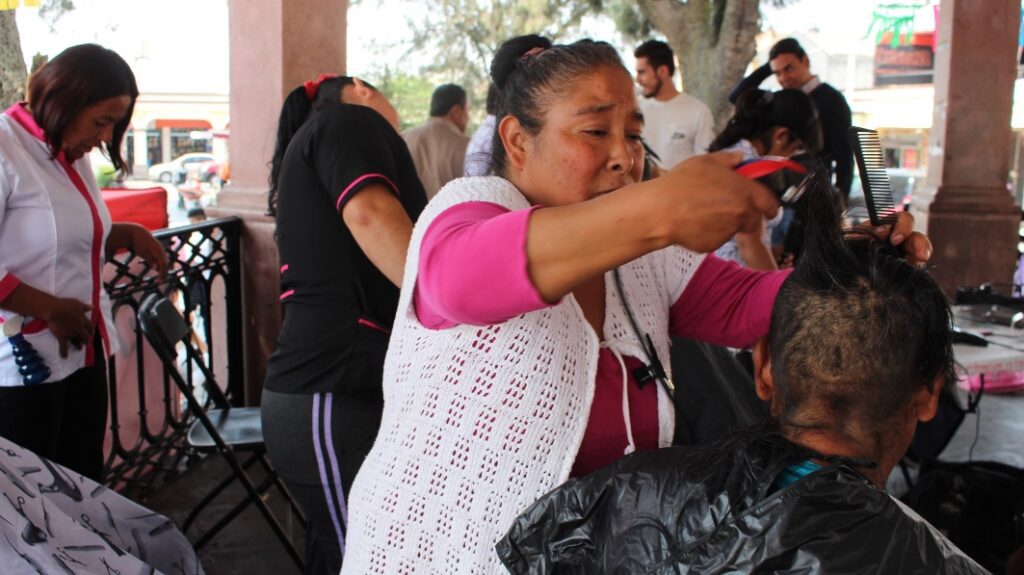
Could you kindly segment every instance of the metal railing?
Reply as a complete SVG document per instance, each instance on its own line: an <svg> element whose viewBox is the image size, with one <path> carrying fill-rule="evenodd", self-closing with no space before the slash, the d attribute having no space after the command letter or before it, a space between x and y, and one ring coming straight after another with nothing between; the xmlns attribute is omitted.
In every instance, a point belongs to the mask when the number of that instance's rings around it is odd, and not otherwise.
<svg viewBox="0 0 1024 575"><path fill-rule="evenodd" d="M108 259L104 272L104 284L110 296L113 313L122 347L109 364L109 429L103 483L140 499L154 490L168 474L182 470L187 460L185 438L191 419L168 375L167 368L149 347L137 326L137 313L141 300L150 293L159 292L169 297L193 326L193 338L231 402L236 405L242 401L244 391L240 238L242 221L234 217L157 231L153 234L167 249L169 260L168 274L162 279L156 277L142 260L129 251ZM183 353L179 368L191 384L199 373ZM198 390L202 388L202 381L195 381Z"/></svg>

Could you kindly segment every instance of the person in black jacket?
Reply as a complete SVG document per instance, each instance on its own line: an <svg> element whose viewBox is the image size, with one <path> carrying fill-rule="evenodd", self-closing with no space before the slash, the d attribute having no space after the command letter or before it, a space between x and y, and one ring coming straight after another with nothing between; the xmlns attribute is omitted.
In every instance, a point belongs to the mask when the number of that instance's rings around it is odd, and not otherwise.
<svg viewBox="0 0 1024 575"><path fill-rule="evenodd" d="M851 111L843 95L833 87L811 74L809 57L796 39L786 38L776 43L769 52L769 61L739 82L729 95L730 102L735 103L745 91L758 86L773 73L783 88L799 89L810 95L819 114L824 140L818 157L835 173L835 185L845 202L849 197L852 178L853 158L848 135L851 124Z"/></svg>
<svg viewBox="0 0 1024 575"><path fill-rule="evenodd" d="M955 381L950 308L940 288L924 268L910 264L880 238L864 230L843 233L824 181L811 197L805 254L778 293L769 335L755 347L755 383L759 397L770 402L772 422L734 434L721 443L699 448L676 447L634 454L588 476L571 481L541 498L519 517L496 549L511 573L986 573L934 528L884 491L885 479L908 447L918 422L934 417L940 391Z"/></svg>

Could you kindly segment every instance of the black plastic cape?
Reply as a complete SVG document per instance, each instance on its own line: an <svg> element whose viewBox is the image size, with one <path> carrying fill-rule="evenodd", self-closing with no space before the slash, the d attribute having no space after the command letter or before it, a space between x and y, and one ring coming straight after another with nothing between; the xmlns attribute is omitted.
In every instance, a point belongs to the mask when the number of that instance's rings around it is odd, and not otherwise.
<svg viewBox="0 0 1024 575"><path fill-rule="evenodd" d="M781 469L807 458L809 453L776 434L750 433L706 448L677 447L637 453L583 478L569 482L547 494L521 515L495 549L511 573L551 574L814 573L948 573L988 573L912 511L839 461L773 493L771 485Z"/></svg>

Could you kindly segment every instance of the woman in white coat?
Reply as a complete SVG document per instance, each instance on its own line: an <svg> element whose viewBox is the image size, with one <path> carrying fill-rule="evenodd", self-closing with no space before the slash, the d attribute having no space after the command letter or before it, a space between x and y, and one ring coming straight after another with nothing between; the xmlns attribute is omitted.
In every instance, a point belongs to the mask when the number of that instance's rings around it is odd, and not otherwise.
<svg viewBox="0 0 1024 575"><path fill-rule="evenodd" d="M0 303L5 335L16 340L0 341L0 435L96 481L102 472L102 448L107 412L107 359L116 345L109 300L102 286L101 273L105 258L120 249L131 249L160 274L166 271L167 257L164 248L140 225L122 223L112 224L96 183L87 153L101 144L115 167L123 172L129 170L119 151L138 92L133 72L119 55L96 44L69 47L34 74L29 83L29 101L13 105L0 116Z"/></svg>

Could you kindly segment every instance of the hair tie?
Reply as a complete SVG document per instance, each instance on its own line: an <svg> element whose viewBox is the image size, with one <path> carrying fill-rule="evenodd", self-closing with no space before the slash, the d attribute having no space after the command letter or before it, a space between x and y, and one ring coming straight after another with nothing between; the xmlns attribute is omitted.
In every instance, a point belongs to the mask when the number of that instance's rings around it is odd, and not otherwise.
<svg viewBox="0 0 1024 575"><path fill-rule="evenodd" d="M531 63L532 59L546 50L546 48L541 46L533 47L522 55L521 60L524 64L528 65Z"/></svg>
<svg viewBox="0 0 1024 575"><path fill-rule="evenodd" d="M312 102L315 98L320 85L323 81L335 78L338 76L331 74L321 74L314 80L307 81L303 84L305 91L308 100Z"/></svg>

